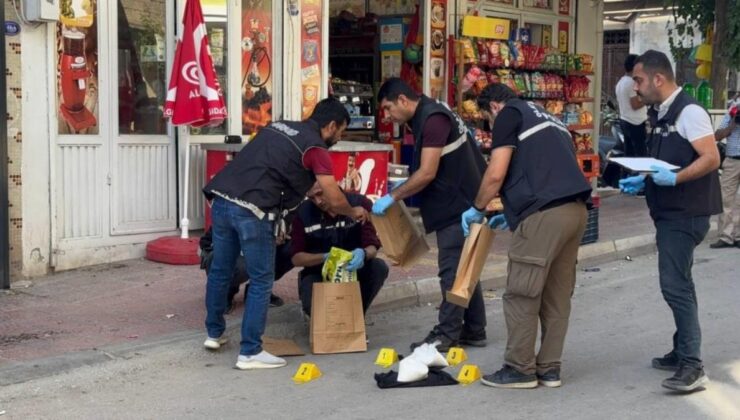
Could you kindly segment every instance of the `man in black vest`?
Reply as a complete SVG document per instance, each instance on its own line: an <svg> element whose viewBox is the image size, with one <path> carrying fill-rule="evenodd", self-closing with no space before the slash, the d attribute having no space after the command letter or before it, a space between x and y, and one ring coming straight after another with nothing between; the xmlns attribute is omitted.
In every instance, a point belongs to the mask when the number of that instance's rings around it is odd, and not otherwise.
<svg viewBox="0 0 740 420"><path fill-rule="evenodd" d="M307 194L309 201L305 201L298 209L293 220L291 248L293 266L304 267L299 276L299 293L304 313L310 316L313 283L322 282L322 266L331 248L336 247L352 252L353 258L347 266L348 271L356 271L362 296L363 312L367 310L388 277L389 270L387 264L376 255L381 245L374 227L371 222L359 223L345 216L336 215L328 205L320 186L316 184ZM347 199L351 206L360 206L369 211L373 203L361 194L345 193Z"/></svg>
<svg viewBox="0 0 740 420"><path fill-rule="evenodd" d="M676 172L660 167L653 167L650 176L638 175L620 181L621 190L629 194L635 194L644 189L648 206L656 228L660 285L663 296L673 313L676 326L671 351L662 357L652 359L652 367L675 372L674 376L663 381L662 386L673 390L688 392L699 389L708 381L700 354L701 334L698 316L696 293L691 271L695 247L703 241L709 229L711 215L722 213L722 201L718 173L720 158L710 117L707 112L677 86L671 64L663 52L649 50L639 57L633 72L636 90L644 103L651 106L648 113L652 129L649 138L651 156L679 167Z"/></svg>
<svg viewBox="0 0 740 420"><path fill-rule="evenodd" d="M578 166L572 137L565 125L538 105L519 99L511 89L501 83L487 85L477 99L478 106L492 123L493 153L473 206L462 215L463 229L467 235L471 223L481 223L486 215L485 206L500 192L504 206L504 214L490 217L489 226L503 229L510 227L514 234L510 243L507 287L502 300L508 336L503 368L482 378L482 384L502 388L534 388L539 384L549 387L560 387L561 357L571 309L571 298L575 285L575 270L578 250L587 222L586 201L590 198L591 187ZM539 322L542 332L539 352L534 355Z"/></svg>
<svg viewBox="0 0 740 420"><path fill-rule="evenodd" d="M310 118L303 122L281 121L272 123L263 129L237 154L235 158L206 185L203 191L212 205L212 223L214 258L208 274L206 293L206 328L209 335L204 344L207 349L218 349L226 342L224 313L226 308L228 290L236 261L240 253L244 256L250 282L241 330L242 336L240 352L235 366L239 369L275 368L287 365L285 361L261 349L270 295L274 279L275 241L277 237L285 234L284 217L297 208L315 182L320 184L332 211L361 222L367 220L367 211L360 206L351 207L335 181L327 148L337 141L349 122L349 116L343 105L336 99L326 99L318 103Z"/></svg>
<svg viewBox="0 0 740 420"><path fill-rule="evenodd" d="M383 215L394 202L417 194L420 200L420 210L426 232L435 232L437 236L439 276L443 299L439 310L438 323L423 341L411 344L412 349L423 343L441 342L437 349L444 352L459 343L475 346L486 346L486 325L485 308L480 285L477 286L467 309L446 301L445 294L453 285L465 239L459 221L459 214L471 205L485 168L485 161L461 118L449 109L447 105L416 93L404 82L397 78L391 78L384 83L378 94L379 105L394 122L401 124L408 123L414 135L415 145L411 176L406 182L378 200L373 206L373 213Z"/></svg>

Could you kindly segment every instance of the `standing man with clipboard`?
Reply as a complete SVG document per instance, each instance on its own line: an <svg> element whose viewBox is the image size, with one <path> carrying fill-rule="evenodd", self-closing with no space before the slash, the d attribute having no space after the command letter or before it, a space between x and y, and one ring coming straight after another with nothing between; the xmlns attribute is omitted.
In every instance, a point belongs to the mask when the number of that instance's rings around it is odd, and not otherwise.
<svg viewBox="0 0 740 420"><path fill-rule="evenodd" d="M633 71L634 87L644 103L650 105L648 113L652 129L650 136L650 156L680 167L677 172L654 165L652 174L635 176L619 181L622 192L634 195L644 189L651 216L656 227L656 240L659 256L659 275L662 294L672 311L676 326L671 351L662 357L652 359L653 368L675 372L674 376L663 381L664 387L681 392L690 392L701 388L708 380L703 368L700 350L701 338L696 293L691 271L693 263L694 250L704 239L709 230L710 216L722 213L722 203L718 173L720 159L710 118L707 112L677 86L671 64L666 54L651 49L638 58Z"/></svg>

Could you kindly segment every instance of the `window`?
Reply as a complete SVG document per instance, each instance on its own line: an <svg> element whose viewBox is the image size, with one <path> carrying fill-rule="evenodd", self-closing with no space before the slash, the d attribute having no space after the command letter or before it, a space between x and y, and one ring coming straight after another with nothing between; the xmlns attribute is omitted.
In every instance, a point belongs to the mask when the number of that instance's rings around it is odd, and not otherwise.
<svg viewBox="0 0 740 420"><path fill-rule="evenodd" d="M118 69L117 73L118 85L118 122L120 134L135 134L158 135L166 134L167 124L163 117L163 108L167 90L166 69L166 50L165 41L166 7L165 0L118 0L118 30L117 39Z"/></svg>
<svg viewBox="0 0 740 420"><path fill-rule="evenodd" d="M272 119L272 96L273 92L272 57L272 0L255 1L251 0L242 0L242 40L241 44L242 54L241 73L242 113L242 134L252 134L269 123Z"/></svg>
<svg viewBox="0 0 740 420"><path fill-rule="evenodd" d="M225 103L228 103L228 99L229 95L227 71L228 67L228 51L227 4L227 0L210 0L207 2L202 2L202 6L209 44L209 47L217 77L223 93ZM221 135L227 133L227 118L220 125L211 127L190 128L191 134L198 135Z"/></svg>

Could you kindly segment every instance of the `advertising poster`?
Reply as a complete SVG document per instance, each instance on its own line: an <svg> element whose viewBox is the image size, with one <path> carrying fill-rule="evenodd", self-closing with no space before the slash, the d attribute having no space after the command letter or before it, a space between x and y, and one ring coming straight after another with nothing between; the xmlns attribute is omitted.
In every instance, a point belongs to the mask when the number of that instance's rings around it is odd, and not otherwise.
<svg viewBox="0 0 740 420"><path fill-rule="evenodd" d="M272 119L272 95L273 91L272 58L272 0L265 0L257 2L250 0L242 0L242 29L241 40L242 59L241 63L242 115L242 134L254 134L258 129L267 125Z"/></svg>
<svg viewBox="0 0 740 420"><path fill-rule="evenodd" d="M569 22L558 22L558 49L563 53L568 53L569 35Z"/></svg>
<svg viewBox="0 0 740 420"><path fill-rule="evenodd" d="M401 70L402 66L402 55L401 51L383 51L381 54L381 75L382 81L386 80L393 77L400 77Z"/></svg>
<svg viewBox="0 0 740 420"><path fill-rule="evenodd" d="M99 106L98 63L97 0L60 0L60 21L57 25L57 92L58 134L99 134L98 118Z"/></svg>
<svg viewBox="0 0 740 420"><path fill-rule="evenodd" d="M311 114L321 95L321 45L322 9L321 0L302 0L301 7L301 69L302 101L302 119L307 119Z"/></svg>
<svg viewBox="0 0 740 420"><path fill-rule="evenodd" d="M444 86L445 72L445 61L446 35L446 0L433 0L431 6L430 26L431 34L431 39L430 52L431 56L430 65L430 77L431 97L438 99L442 99L442 94Z"/></svg>
<svg viewBox="0 0 740 420"><path fill-rule="evenodd" d="M570 0L558 0L558 8L559 14L564 15L569 15L570 13Z"/></svg>
<svg viewBox="0 0 740 420"><path fill-rule="evenodd" d="M387 192L386 183L388 168L388 152L379 152L362 151L358 152L334 152L330 153L334 170L334 175L341 189L346 192L357 193L365 195L372 199L377 199Z"/></svg>

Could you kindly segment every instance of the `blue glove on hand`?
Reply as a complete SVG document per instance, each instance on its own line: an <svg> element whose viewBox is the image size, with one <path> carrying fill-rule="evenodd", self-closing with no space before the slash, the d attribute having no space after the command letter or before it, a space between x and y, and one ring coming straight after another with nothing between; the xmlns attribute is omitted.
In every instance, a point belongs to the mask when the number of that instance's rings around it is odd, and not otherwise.
<svg viewBox="0 0 740 420"><path fill-rule="evenodd" d="M494 229L505 230L509 228L509 226L503 214L499 214L490 218L488 221L488 226L492 229Z"/></svg>
<svg viewBox="0 0 740 420"><path fill-rule="evenodd" d="M675 186L676 182L677 174L666 168L655 166L651 166L651 170L658 171L650 174L656 184L660 186Z"/></svg>
<svg viewBox="0 0 740 420"><path fill-rule="evenodd" d="M364 262L366 254L364 249L358 248L352 251L352 257L351 261L347 264L346 269L349 271L356 271L360 269L364 266Z"/></svg>
<svg viewBox="0 0 740 420"><path fill-rule="evenodd" d="M621 192L630 195L635 195L644 189L645 185L645 175L638 175L623 179L619 181L619 185Z"/></svg>
<svg viewBox="0 0 740 420"><path fill-rule="evenodd" d="M480 211L473 207L472 206L462 214L462 227L465 238L469 235L470 231L470 225L474 223L482 223L486 213Z"/></svg>
<svg viewBox="0 0 740 420"><path fill-rule="evenodd" d="M372 209L372 213L376 215L385 215L389 207L393 205L395 201L390 194L386 194L386 195L377 200L373 205Z"/></svg>

